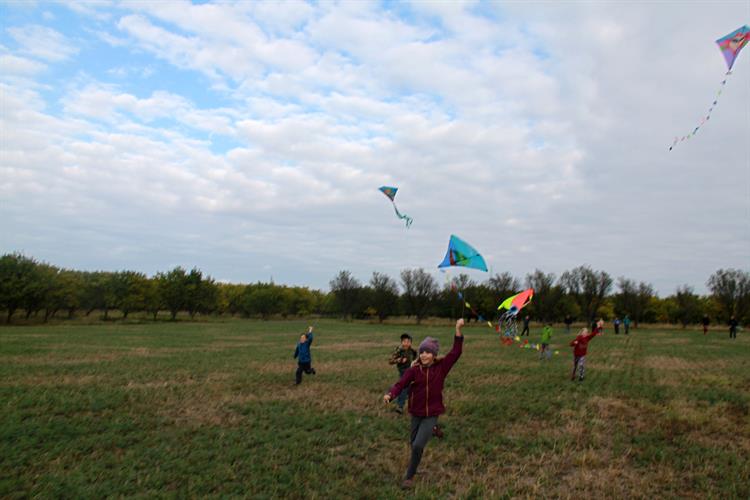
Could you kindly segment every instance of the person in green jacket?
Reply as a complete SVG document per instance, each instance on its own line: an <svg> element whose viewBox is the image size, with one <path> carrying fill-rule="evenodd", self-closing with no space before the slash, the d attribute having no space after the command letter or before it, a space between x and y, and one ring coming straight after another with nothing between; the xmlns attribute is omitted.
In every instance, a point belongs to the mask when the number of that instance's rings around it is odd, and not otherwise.
<svg viewBox="0 0 750 500"><path fill-rule="evenodd" d="M553 330L552 329L551 323L547 322L543 328L542 333L541 339L540 360L544 360L545 359L550 360L552 352L550 348L550 343Z"/></svg>
<svg viewBox="0 0 750 500"><path fill-rule="evenodd" d="M623 319L623 324L625 332L626 335L630 334L629 333L631 321L628 315L626 314Z"/></svg>

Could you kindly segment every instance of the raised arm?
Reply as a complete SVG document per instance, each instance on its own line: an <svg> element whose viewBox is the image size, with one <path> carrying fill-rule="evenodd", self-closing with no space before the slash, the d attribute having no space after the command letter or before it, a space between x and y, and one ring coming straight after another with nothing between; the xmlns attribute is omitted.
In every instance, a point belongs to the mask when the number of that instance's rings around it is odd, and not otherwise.
<svg viewBox="0 0 750 500"><path fill-rule="evenodd" d="M451 351L447 354L443 360L443 365L446 374L449 371L461 355L464 337L463 338L462 328L464 325L464 319L459 319L456 323L454 342Z"/></svg>

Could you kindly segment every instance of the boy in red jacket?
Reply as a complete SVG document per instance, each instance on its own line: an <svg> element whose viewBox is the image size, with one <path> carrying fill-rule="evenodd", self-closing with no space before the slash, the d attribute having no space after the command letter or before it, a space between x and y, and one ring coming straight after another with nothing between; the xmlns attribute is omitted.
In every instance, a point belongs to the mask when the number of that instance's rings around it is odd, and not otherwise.
<svg viewBox="0 0 750 500"><path fill-rule="evenodd" d="M574 347L574 365L571 380L575 380L576 370L579 369L579 381L583 381L585 374L585 358L589 341L595 336L599 334L600 330L598 329L590 334L587 328L583 328L575 339L570 342L570 346Z"/></svg>
<svg viewBox="0 0 750 500"><path fill-rule="evenodd" d="M425 446L433 434L433 429L437 423L438 416L446 411L443 404L442 393L445 379L451 369L462 353L463 337L461 329L464 324L464 319L459 319L456 324L454 342L451 351L443 358L437 359L439 348L438 340L428 336L419 346L419 352L418 363L406 370L401 378L382 399L387 403L396 398L405 387L410 387L408 408L411 415L411 457L402 488L412 488L414 476L420 463Z"/></svg>

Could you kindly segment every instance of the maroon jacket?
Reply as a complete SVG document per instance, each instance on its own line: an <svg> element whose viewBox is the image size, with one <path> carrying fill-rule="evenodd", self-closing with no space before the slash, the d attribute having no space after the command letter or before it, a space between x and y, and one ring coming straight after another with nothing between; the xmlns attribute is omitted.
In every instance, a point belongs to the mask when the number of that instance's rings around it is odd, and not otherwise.
<svg viewBox="0 0 750 500"><path fill-rule="evenodd" d="M600 334L600 330L598 330L585 335L578 335L574 340L570 342L570 346L574 347L574 356L576 357L585 356L587 353L587 349L589 341L595 336Z"/></svg>
<svg viewBox="0 0 750 500"><path fill-rule="evenodd" d="M424 367L420 364L407 369L399 381L388 391L392 400L396 398L404 388L409 387L409 411L412 415L420 417L436 416L445 412L442 397L444 382L449 372L462 353L463 337L455 336L452 349L444 358L437 360L429 367Z"/></svg>

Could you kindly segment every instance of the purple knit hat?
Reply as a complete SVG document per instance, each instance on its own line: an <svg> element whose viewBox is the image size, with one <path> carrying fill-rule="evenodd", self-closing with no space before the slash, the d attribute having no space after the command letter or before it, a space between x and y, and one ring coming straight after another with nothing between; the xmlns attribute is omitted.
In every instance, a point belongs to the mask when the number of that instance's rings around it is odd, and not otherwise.
<svg viewBox="0 0 750 500"><path fill-rule="evenodd" d="M419 353L425 352L429 352L436 356L438 355L439 349L439 342L437 339L427 336L420 344L418 350Z"/></svg>

